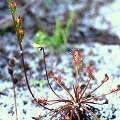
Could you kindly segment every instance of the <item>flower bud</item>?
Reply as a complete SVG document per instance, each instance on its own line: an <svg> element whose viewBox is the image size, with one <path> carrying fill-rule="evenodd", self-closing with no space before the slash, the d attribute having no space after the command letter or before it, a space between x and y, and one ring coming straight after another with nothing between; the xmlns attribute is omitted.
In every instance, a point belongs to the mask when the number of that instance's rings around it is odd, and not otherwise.
<svg viewBox="0 0 120 120"><path fill-rule="evenodd" d="M19 37L21 41L23 40L24 36L24 31L21 27L21 29L19 29Z"/></svg>
<svg viewBox="0 0 120 120"><path fill-rule="evenodd" d="M20 41L22 41L24 37L24 31L21 26L19 30L18 28L16 31L17 36L18 36Z"/></svg>
<svg viewBox="0 0 120 120"><path fill-rule="evenodd" d="M13 83L16 84L17 84L18 80L17 78L14 78Z"/></svg>
<svg viewBox="0 0 120 120"><path fill-rule="evenodd" d="M43 51L43 47L36 43L32 44L31 45L35 48L39 48L41 52L42 49Z"/></svg>
<svg viewBox="0 0 120 120"><path fill-rule="evenodd" d="M15 20L15 24L17 29L19 29L22 25L22 21L20 16L18 16Z"/></svg>
<svg viewBox="0 0 120 120"><path fill-rule="evenodd" d="M10 5L10 9L13 14L16 12L16 2L12 1L13 2L9 1L11 2Z"/></svg>
<svg viewBox="0 0 120 120"><path fill-rule="evenodd" d="M16 59L13 57L12 58L10 61L10 64L11 66L15 66Z"/></svg>
<svg viewBox="0 0 120 120"><path fill-rule="evenodd" d="M11 75L13 75L13 71L9 66L8 68L8 73Z"/></svg>

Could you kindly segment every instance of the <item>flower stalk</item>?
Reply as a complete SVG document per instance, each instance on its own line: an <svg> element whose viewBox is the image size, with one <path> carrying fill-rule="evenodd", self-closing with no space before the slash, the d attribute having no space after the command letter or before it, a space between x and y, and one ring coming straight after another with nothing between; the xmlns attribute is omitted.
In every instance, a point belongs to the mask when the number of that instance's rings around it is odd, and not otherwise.
<svg viewBox="0 0 120 120"><path fill-rule="evenodd" d="M22 60L23 67L24 71L25 79L26 79L26 83L30 92L31 95L34 99L34 94L33 94L29 84L27 75L25 63L23 50L22 45L22 41L24 37L24 30L22 28L22 21L20 16L16 17L15 13L16 11L16 3L14 1L10 0L8 0L9 5L10 9L10 10L14 24L16 32L17 38L19 44L20 52Z"/></svg>

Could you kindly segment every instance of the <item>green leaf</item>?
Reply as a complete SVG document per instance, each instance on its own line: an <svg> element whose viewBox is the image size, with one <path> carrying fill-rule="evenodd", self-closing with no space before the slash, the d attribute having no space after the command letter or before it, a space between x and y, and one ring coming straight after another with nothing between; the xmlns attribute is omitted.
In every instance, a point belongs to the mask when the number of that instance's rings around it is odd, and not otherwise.
<svg viewBox="0 0 120 120"><path fill-rule="evenodd" d="M74 16L75 13L73 11L72 14L71 14L66 26L65 30L65 34L67 37L70 30L70 26L71 27Z"/></svg>
<svg viewBox="0 0 120 120"><path fill-rule="evenodd" d="M31 84L35 86L37 86L37 82L35 80L31 80Z"/></svg>
<svg viewBox="0 0 120 120"><path fill-rule="evenodd" d="M40 79L40 86L43 87L45 85L46 81L47 80L42 79L41 81Z"/></svg>
<svg viewBox="0 0 120 120"><path fill-rule="evenodd" d="M35 43L40 44L40 45L44 43L45 39L46 36L44 32L40 31L39 30L36 34Z"/></svg>
<svg viewBox="0 0 120 120"><path fill-rule="evenodd" d="M57 46L60 47L64 42L64 41L61 34L62 27L61 23L60 18L58 15L56 18L56 26L54 35L50 38L50 41L53 46Z"/></svg>

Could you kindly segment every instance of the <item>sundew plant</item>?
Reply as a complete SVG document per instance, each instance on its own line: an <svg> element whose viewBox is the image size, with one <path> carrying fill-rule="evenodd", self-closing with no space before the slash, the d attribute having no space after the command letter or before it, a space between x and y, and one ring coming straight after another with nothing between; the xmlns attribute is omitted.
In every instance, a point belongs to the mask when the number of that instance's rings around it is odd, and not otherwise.
<svg viewBox="0 0 120 120"><path fill-rule="evenodd" d="M94 94L98 89L107 82L109 81L109 77L106 73L103 80L101 80L101 84L99 85L94 89L89 92L88 93L88 89L93 79L93 71L91 67L89 65L84 68L86 71L88 78L87 83L83 84L81 84L81 82L79 78L80 74L80 68L82 64L82 55L83 53L78 49L73 51L72 54L74 65L75 72L75 76L74 81L75 79L75 84L71 85L72 87L73 92L69 91L69 88L65 87L65 83L62 79L60 75L56 76L53 70L47 70L47 66L45 50L44 47L38 44L32 44L34 48L40 49L38 50L43 53L43 61L46 78L49 87L56 97L56 99L50 99L46 97L40 98L34 95L29 84L29 81L27 75L25 64L24 52L23 51L22 44L24 37L24 31L22 27L22 20L20 16L16 17L16 4L13 0L8 0L9 5L16 32L16 34L19 45L21 57L22 60L23 70L25 77L26 83L28 87L28 89L32 98L36 103L38 105L46 110L46 113L42 115L36 116L34 116L34 110L33 113L33 117L31 117L35 120L40 120L47 119L48 115L50 120L88 120L93 119L98 120L102 119L95 112L96 107L95 109L92 105L98 104L99 105L107 104L108 100L102 102L104 103L100 103L96 100L104 96L106 96L112 93L116 93L116 92L120 91L120 88L116 88L111 90L107 93L100 95L99 96ZM17 84L17 80L18 81L14 75L15 58L13 57L10 62L10 66L8 67L8 71L11 77L13 83L14 93L15 108L16 114L16 120L18 120L19 117L17 113L17 107L16 92L15 88ZM60 95L54 89L51 84L53 81L60 86L63 90L68 96L67 98Z"/></svg>

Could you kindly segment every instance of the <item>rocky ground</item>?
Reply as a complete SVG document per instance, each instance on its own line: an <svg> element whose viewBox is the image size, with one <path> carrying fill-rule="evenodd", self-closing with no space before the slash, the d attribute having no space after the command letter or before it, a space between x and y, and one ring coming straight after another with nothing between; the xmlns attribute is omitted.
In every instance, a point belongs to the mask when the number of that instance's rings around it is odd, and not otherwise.
<svg viewBox="0 0 120 120"><path fill-rule="evenodd" d="M120 72L119 74L120 64L119 62L120 58L120 49L119 44L120 42L119 37L113 34L109 34L109 32L105 30L106 31L99 30L90 26L83 24L83 22L80 26L79 19L77 23L72 26L72 30L70 32L69 41L69 45L70 49L58 55L54 55L54 48L52 49L45 48L47 56L47 66L48 70L53 70L56 74L60 74L62 78L64 84L69 88L71 88L71 84L74 84L74 69L70 62L72 61L70 52L74 49L79 49L83 51L83 56L84 66L88 65L88 64L92 66L94 75L94 80L93 80L89 89L90 90L94 88L101 83L106 73L109 75L110 79L108 83L96 92L97 95L102 94L107 92L111 89L113 89L120 86L119 79L120 81ZM7 67L9 66L9 60L14 56L16 59L16 63L15 74L19 80L17 86L17 98L18 112L18 116L20 120L32 120L32 117L41 114L45 113L45 111L34 103L33 102L25 82L24 78L23 69L21 64L19 48L16 38L14 34L14 28L9 28L6 33L3 29L1 32L0 39L0 81L0 120L15 120L14 100L13 93L13 86L9 75L7 71ZM54 96L52 92L49 88L46 81L43 85L40 84L40 80L45 80L45 73L43 64L42 59L42 53L38 54L38 52L30 45L34 42L36 30L33 26L38 26L33 21L37 19L30 19L30 23L28 22L26 23L30 17L30 15L34 15L35 9L33 9L28 16L24 17L24 21L25 32L25 38L23 42L23 46L25 54L25 59L27 66L27 71L32 91L34 92L36 97L43 97L47 96L49 97ZM120 120L119 110L120 112L119 98L120 100L120 94L119 92L116 94L112 94L108 96L109 104L102 106L95 106L100 109L101 114L101 118L103 118L106 120ZM52 9L56 9L56 4L54 4L51 10L47 15L47 17L45 17L40 14L41 19L45 26L45 28L51 35L51 28L54 28L53 20L55 19L53 14L57 13L52 13ZM54 88L60 95L66 96L66 94L57 86L53 83ZM66 11L71 8L71 5L74 4L74 9L78 9L77 4L71 1L66 9L62 10ZM69 3L62 4L62 1L58 9L61 5L63 8ZM32 80L36 81L37 85L33 85ZM42 8L42 13L46 12L45 9ZM5 9L5 15L9 12ZM60 11L62 15L65 12ZM1 13L1 19L3 16ZM42 5L41 1L39 4ZM36 8L40 7L38 5ZM50 8L46 6L47 9ZM83 11L87 14L85 10ZM86 77L83 75L84 79ZM7 4L3 4L3 6ZM40 26L36 29L40 28Z"/></svg>

